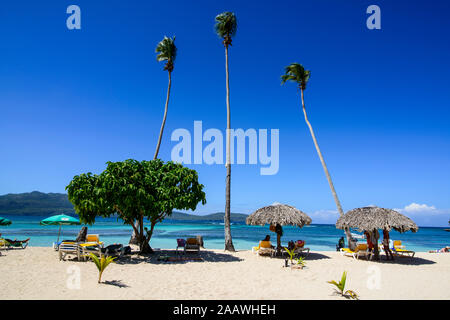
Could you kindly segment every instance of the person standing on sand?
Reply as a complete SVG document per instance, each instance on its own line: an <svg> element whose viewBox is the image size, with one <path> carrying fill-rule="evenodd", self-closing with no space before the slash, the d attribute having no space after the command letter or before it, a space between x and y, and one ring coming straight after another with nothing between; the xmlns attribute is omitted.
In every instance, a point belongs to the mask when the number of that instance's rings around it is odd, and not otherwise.
<svg viewBox="0 0 450 320"><path fill-rule="evenodd" d="M382 245L383 243L384 250L386 254L386 261L387 259L388 261L390 256L390 260L395 260L392 252L390 249L389 244L390 246L389 231L385 229L383 231L383 240Z"/></svg>
<svg viewBox="0 0 450 320"><path fill-rule="evenodd" d="M372 241L371 240L372 236L370 235L372 234L367 231L364 231L364 235L366 236L366 239L368 247L369 252L372 253L374 248L374 245Z"/></svg>

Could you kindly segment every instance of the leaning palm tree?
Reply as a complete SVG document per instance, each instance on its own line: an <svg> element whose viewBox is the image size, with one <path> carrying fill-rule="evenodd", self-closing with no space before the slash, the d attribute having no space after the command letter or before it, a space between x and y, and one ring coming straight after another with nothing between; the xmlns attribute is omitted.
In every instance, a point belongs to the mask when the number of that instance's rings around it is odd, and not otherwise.
<svg viewBox="0 0 450 320"><path fill-rule="evenodd" d="M327 179L338 210L341 217L344 215L341 204L339 200L336 192L330 175L326 165L320 149L312 127L308 119L305 107L304 96L304 91L309 80L310 76L310 71L305 69L301 64L297 63L293 63L286 67L285 68L285 74L281 76L282 85L288 81L291 81L296 83L301 92L301 98L303 111L305 120L308 126L316 149L325 173ZM345 229L348 244L351 238L351 235L349 230Z"/></svg>
<svg viewBox="0 0 450 320"><path fill-rule="evenodd" d="M230 193L231 173L230 150L230 131L231 127L230 108L230 94L229 81L228 58L228 47L232 45L232 38L235 34L237 29L237 23L235 14L231 12L224 12L216 16L215 30L219 37L223 39L223 44L225 48L225 57L226 79L226 87L227 93L226 97L227 111L227 133L226 166L227 170L226 181L226 200L224 221L225 237L225 251L235 251L232 241L230 223Z"/></svg>
<svg viewBox="0 0 450 320"><path fill-rule="evenodd" d="M157 61L161 62L162 61L167 61L163 69L168 71L168 76L169 80L168 85L167 95L164 114L158 141L154 157L155 160L158 156L159 151L163 133L167 115L171 86L171 74L174 68L174 62L176 57L177 49L174 43L175 39L175 35L172 39L165 36L163 40L159 42L156 48L155 52L158 53L157 57Z"/></svg>

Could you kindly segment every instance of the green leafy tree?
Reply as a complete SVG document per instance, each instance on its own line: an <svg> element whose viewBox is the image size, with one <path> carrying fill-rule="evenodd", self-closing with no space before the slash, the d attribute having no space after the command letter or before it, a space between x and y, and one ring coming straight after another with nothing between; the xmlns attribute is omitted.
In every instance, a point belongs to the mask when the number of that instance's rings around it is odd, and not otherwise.
<svg viewBox="0 0 450 320"><path fill-rule="evenodd" d="M226 91L227 119L226 166L227 171L226 178L226 198L224 222L225 236L225 251L235 251L231 235L230 212L230 197L231 193L230 189L231 185L231 172L230 149L230 131L231 127L230 104L229 70L228 63L228 49L232 44L232 38L235 34L237 29L237 22L235 14L231 12L223 12L215 17L216 24L215 25L215 30L218 36L223 39L223 44L225 48L225 58L226 80Z"/></svg>
<svg viewBox="0 0 450 320"><path fill-rule="evenodd" d="M96 266L99 272L99 276L98 283L101 283L101 278L104 271L108 265L116 259L116 257L110 257L101 256L101 258L99 258L95 255L92 253L90 253L90 258L92 259Z"/></svg>
<svg viewBox="0 0 450 320"><path fill-rule="evenodd" d="M315 147L324 170L327 179L335 202L340 215L343 216L344 214L342 207L336 192L329 172L320 149L314 132L312 126L309 121L307 115L305 105L304 97L304 93L307 84L310 78L311 71L305 69L301 64L297 63L293 63L285 67L285 73L281 77L282 84L284 84L288 81L291 81L297 84L301 92L301 97L302 107L304 115L305 120L309 128ZM350 232L347 228L345 231L347 239L347 243L350 243L351 236Z"/></svg>
<svg viewBox="0 0 450 320"><path fill-rule="evenodd" d="M155 51L158 53L157 58L157 62L166 61L164 69L168 71L168 85L167 94L163 119L157 144L155 152L154 159L157 159L164 130L167 114L171 88L171 74L174 68L174 62L176 58L177 51L177 47L175 45L175 36L171 38L165 36L163 40L160 42L158 44Z"/></svg>
<svg viewBox="0 0 450 320"><path fill-rule="evenodd" d="M206 203L205 194L203 190L203 185L198 182L198 175L196 171L170 161L165 163L159 159L148 161L138 161L130 159L122 162L107 162L107 168L99 176L88 173L75 176L66 188L68 196L80 218L81 222L90 224L94 223L96 217L109 217L115 214L125 223L133 227L141 253L147 253L152 252L149 242L153 233L155 225L166 217L171 215L174 209L183 210L195 210L199 202ZM145 229L144 223L150 223L150 228Z"/></svg>

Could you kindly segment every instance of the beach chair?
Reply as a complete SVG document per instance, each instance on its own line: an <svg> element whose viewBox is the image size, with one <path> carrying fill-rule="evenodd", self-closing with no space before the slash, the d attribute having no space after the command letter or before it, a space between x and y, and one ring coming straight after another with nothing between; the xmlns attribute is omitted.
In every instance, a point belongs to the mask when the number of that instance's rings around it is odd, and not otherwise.
<svg viewBox="0 0 450 320"><path fill-rule="evenodd" d="M304 254L302 253L306 252L305 258L306 257L308 256L310 252L310 248L304 248L305 242L304 240L297 240L295 243L294 250L294 254L298 255L299 254Z"/></svg>
<svg viewBox="0 0 450 320"><path fill-rule="evenodd" d="M199 253L200 251L200 243L199 243L197 238L188 238L185 243L184 250L185 253L189 251L193 251Z"/></svg>
<svg viewBox="0 0 450 320"><path fill-rule="evenodd" d="M29 238L25 240L18 240L4 239L5 243L5 245L8 249L12 248L16 248L25 249L28 245L30 238Z"/></svg>
<svg viewBox="0 0 450 320"><path fill-rule="evenodd" d="M354 251L353 251L348 248L341 248L340 251L344 256L351 256L355 259L359 259L359 257L364 256L366 256L367 261L371 256L371 253L368 248L368 245L366 244L358 244Z"/></svg>
<svg viewBox="0 0 450 320"><path fill-rule="evenodd" d="M107 257L109 256L118 258L119 260L125 253L125 249L122 244L111 244L113 245L109 245L105 248L100 248L101 254L105 255Z"/></svg>
<svg viewBox="0 0 450 320"><path fill-rule="evenodd" d="M90 234L86 235L85 243L94 243L99 244L102 248L104 244L103 242L99 240L99 235L97 234Z"/></svg>
<svg viewBox="0 0 450 320"><path fill-rule="evenodd" d="M81 248L80 258L84 261L88 260L90 257L91 253L101 258L102 254L102 248L100 244L95 242L85 242L87 243L83 243L79 244L80 250Z"/></svg>
<svg viewBox="0 0 450 320"><path fill-rule="evenodd" d="M276 252L270 241L260 241L259 243L259 247L257 251L258 255L267 255L274 256Z"/></svg>
<svg viewBox="0 0 450 320"><path fill-rule="evenodd" d="M71 255L76 256L79 261L81 260L81 249L78 243L76 242L69 242L63 241L59 246L59 251L58 249L59 255L59 260L65 260L66 255Z"/></svg>
<svg viewBox="0 0 450 320"><path fill-rule="evenodd" d="M179 251L180 248L180 252L182 248L183 251L181 252L184 252L186 243L186 240L184 239L177 239L176 255L178 255Z"/></svg>
<svg viewBox="0 0 450 320"><path fill-rule="evenodd" d="M0 238L0 249L5 249L6 251L9 247L9 245L8 241L4 240L6 239Z"/></svg>
<svg viewBox="0 0 450 320"><path fill-rule="evenodd" d="M393 254L397 255L398 256L407 256L414 257L415 253L415 251L405 249L405 247L400 240L394 240L393 243L394 247L392 249Z"/></svg>

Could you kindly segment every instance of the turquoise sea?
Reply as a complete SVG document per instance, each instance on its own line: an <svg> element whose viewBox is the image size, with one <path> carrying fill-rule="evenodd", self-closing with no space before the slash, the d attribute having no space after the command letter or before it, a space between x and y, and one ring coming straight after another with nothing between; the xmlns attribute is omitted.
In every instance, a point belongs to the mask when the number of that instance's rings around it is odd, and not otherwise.
<svg viewBox="0 0 450 320"><path fill-rule="evenodd" d="M150 244L154 248L161 248L168 249L176 247L176 239L199 235L203 236L206 249L224 249L224 235L223 224L209 221L176 221L167 219L162 223L157 225ZM25 216L3 216L14 222L9 226L0 228L3 237L20 240L30 238L29 246L51 246L57 237L58 226L41 226L38 222L47 217ZM342 230L336 229L334 225L314 224L302 228L294 227L283 227L284 233L281 243L286 244L290 240L304 239L311 250L324 251L334 250L339 238L344 235ZM425 251L437 249L450 245L450 232L443 231L446 228L420 227L417 233L408 232L401 234L395 231L391 231L391 240L401 240L409 248L416 251ZM123 223L115 218L100 218L91 226L87 226L89 234L99 234L101 239L106 244L119 243L128 244L132 231L132 227ZM233 242L237 250L249 250L268 234L276 243L276 234L269 231L268 226L250 226L238 223L232 223L232 230ZM63 226L61 239L71 239L75 238L81 226ZM366 241L362 239L358 241Z"/></svg>

